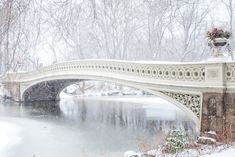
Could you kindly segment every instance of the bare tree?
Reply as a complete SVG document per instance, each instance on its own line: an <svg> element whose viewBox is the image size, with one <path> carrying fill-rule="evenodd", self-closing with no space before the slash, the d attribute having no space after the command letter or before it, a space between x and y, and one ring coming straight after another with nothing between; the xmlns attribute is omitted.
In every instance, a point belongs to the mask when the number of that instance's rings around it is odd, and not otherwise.
<svg viewBox="0 0 235 157"><path fill-rule="evenodd" d="M224 1L226 0L221 0L225 7L227 11L229 17L228 22L229 20L229 27L230 31L233 35L232 34L231 41L230 45L232 49L232 51L235 47L235 40L234 33L235 33L234 29L233 25L234 27L234 13L235 1L233 0L228 0ZM232 59L234 55L235 54L233 54Z"/></svg>
<svg viewBox="0 0 235 157"><path fill-rule="evenodd" d="M176 9L171 1L148 0L147 0L145 2L147 6L147 35L149 51L149 58L151 58L160 60L164 59L163 53L165 44L166 36L170 24L172 24Z"/></svg>
<svg viewBox="0 0 235 157"><path fill-rule="evenodd" d="M0 27L0 49L1 55L0 59L1 63L1 71L4 72L11 70L15 71L19 68L27 64L27 58L32 57L32 55L30 55L36 47L40 32L40 23L38 20L39 15L37 11L41 7L34 8L35 3L40 3L40 0L6 0L0 2L0 16L1 20Z"/></svg>
<svg viewBox="0 0 235 157"><path fill-rule="evenodd" d="M205 33L212 24L208 21L210 12L213 8L214 1L211 0L206 2L199 0L188 1L182 0L168 0L164 1L160 0L84 0L80 1L74 0L53 0L49 1L37 0L12 0L5 3L1 3L0 7L6 8L0 11L1 17L7 17L0 24L1 28L7 30L9 22L9 30L1 34L0 38L4 38L0 43L0 51L3 52L0 57L2 65L9 64L11 69L17 69L17 64L22 61L22 64L29 63L35 68L42 61L37 53L41 51L42 47L48 49L48 56L51 56L53 62L58 62L64 60L92 58L126 59L131 60L147 59L148 60L173 60L184 61L195 60L205 57L208 50L205 40ZM12 12L9 11L10 5L12 1ZM20 11L16 4L23 6ZM9 32L8 37L6 32ZM9 17L11 13L12 18ZM25 59L28 57L32 59Z"/></svg>
<svg viewBox="0 0 235 157"><path fill-rule="evenodd" d="M178 53L179 57L178 57L180 61L182 61L193 60L201 55L205 49L204 47L208 45L205 44L205 37L207 26L208 28L207 18L209 14L212 7L212 0L207 6L203 6L203 1L199 1L195 0L196 1L189 1L191 2L183 1L178 1L179 8L177 11L176 21L178 24L178 32L176 33L180 33L181 38L177 38L181 42L179 43L175 43L182 46L180 48Z"/></svg>

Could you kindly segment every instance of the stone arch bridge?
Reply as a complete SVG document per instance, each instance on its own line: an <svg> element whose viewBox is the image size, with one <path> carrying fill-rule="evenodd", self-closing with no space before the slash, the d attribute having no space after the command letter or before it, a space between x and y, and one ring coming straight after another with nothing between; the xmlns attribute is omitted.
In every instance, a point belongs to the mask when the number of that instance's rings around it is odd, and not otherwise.
<svg viewBox="0 0 235 157"><path fill-rule="evenodd" d="M164 99L176 105L187 113L195 122L202 132L211 130L216 131L219 136L219 140L231 139L232 135L233 115L235 103L235 62L203 62L185 63L163 62L146 62L128 61L106 60L82 60L80 61L74 61L55 64L41 68L35 71L16 73L7 73L4 77L3 81L5 86L10 92L14 100L27 102L30 101L55 100L59 99L58 95L66 86L82 80L99 80L112 82L128 86L147 91Z"/></svg>

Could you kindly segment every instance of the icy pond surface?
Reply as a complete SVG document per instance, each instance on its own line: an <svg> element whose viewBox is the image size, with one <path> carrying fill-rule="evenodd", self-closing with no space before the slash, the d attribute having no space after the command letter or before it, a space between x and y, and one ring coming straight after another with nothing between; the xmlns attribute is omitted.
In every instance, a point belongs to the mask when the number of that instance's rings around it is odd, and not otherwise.
<svg viewBox="0 0 235 157"><path fill-rule="evenodd" d="M130 150L139 150L144 149L143 143L147 143L151 146L160 142L163 132L167 132L171 128L179 128L185 130L192 135L196 135L196 126L185 113L172 105L156 97L139 97L128 97L88 98L69 98L63 99L59 102L55 103L44 102L29 104L19 104L7 101L1 101L0 110L0 157L122 157L125 151Z"/></svg>

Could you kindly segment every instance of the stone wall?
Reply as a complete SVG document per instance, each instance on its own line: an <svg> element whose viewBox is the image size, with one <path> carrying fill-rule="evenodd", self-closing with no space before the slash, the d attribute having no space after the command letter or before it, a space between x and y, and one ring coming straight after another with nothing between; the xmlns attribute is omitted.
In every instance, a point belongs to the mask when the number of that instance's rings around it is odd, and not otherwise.
<svg viewBox="0 0 235 157"><path fill-rule="evenodd" d="M59 95L62 90L66 87L77 82L79 82L79 80L75 79L69 79L67 80L58 80L48 81L44 81L32 86L23 93L23 98L22 98L24 102L41 101L54 101L59 100Z"/></svg>
<svg viewBox="0 0 235 157"><path fill-rule="evenodd" d="M231 142L232 138L232 129L233 107L235 104L235 94L233 93L204 93L203 96L202 112L201 127L201 132L214 131L217 133L219 142L220 141L227 142Z"/></svg>
<svg viewBox="0 0 235 157"><path fill-rule="evenodd" d="M16 82L5 82L4 84L4 88L10 92L11 99L15 101L20 101L20 83Z"/></svg>
<svg viewBox="0 0 235 157"><path fill-rule="evenodd" d="M232 131L233 141L235 141L235 104L233 104L232 109L233 109L232 120Z"/></svg>

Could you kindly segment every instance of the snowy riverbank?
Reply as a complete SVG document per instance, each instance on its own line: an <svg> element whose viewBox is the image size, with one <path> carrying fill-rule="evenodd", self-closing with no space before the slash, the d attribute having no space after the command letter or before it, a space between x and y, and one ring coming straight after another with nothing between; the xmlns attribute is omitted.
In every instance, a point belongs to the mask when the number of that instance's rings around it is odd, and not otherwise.
<svg viewBox="0 0 235 157"><path fill-rule="evenodd" d="M8 148L13 146L17 144L21 141L20 135L19 134L21 130L20 126L17 125L17 124L4 120L0 119L0 150L1 157L6 157L6 152L8 149Z"/></svg>
<svg viewBox="0 0 235 157"><path fill-rule="evenodd" d="M124 157L234 157L235 153L235 143L234 143L230 145L210 146L206 145L193 149L185 149L184 151L174 154L170 154L162 153L162 151L160 148L155 150L153 150L143 153L139 153L132 151L127 151L124 155Z"/></svg>

